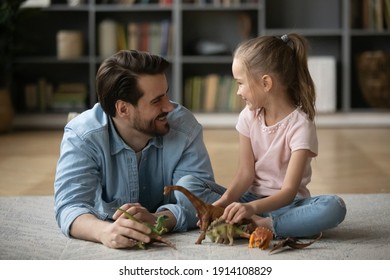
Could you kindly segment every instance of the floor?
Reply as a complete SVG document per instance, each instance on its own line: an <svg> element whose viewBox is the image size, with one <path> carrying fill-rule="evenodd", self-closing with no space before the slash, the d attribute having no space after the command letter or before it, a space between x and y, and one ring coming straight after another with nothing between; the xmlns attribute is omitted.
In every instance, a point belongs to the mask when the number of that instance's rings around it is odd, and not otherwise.
<svg viewBox="0 0 390 280"><path fill-rule="evenodd" d="M310 189L313 194L336 193L390 193L390 128L349 129L341 128L334 129L326 128L318 129L319 147L319 155L316 159L312 161L313 172L312 181L309 186ZM238 136L235 130L205 130L205 141L209 151L212 161L217 180L224 185L228 185L229 181L232 177L237 166L238 152Z"/></svg>
<svg viewBox="0 0 390 280"><path fill-rule="evenodd" d="M390 128L353 128L349 129L341 128L332 129L328 128L320 128L318 132L320 147L319 157L313 161L313 178L309 188L313 194L336 193L390 193ZM59 153L59 147L62 135L62 130L39 130L37 131L17 131L0 135L0 196L27 195L53 195L53 184L56 164ZM211 157L216 179L221 184L227 187L237 167L238 151L238 136L234 129L205 129L204 134L205 142Z"/></svg>

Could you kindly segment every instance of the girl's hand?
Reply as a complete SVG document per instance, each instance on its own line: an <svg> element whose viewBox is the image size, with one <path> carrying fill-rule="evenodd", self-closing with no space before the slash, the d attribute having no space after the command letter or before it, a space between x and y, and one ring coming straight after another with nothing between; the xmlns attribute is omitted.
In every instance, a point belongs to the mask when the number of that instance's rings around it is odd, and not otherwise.
<svg viewBox="0 0 390 280"><path fill-rule="evenodd" d="M232 223L230 224L239 223L241 220L246 219L250 219L255 213L254 209L253 209L249 203L242 203L234 202L227 206L222 217L227 223Z"/></svg>

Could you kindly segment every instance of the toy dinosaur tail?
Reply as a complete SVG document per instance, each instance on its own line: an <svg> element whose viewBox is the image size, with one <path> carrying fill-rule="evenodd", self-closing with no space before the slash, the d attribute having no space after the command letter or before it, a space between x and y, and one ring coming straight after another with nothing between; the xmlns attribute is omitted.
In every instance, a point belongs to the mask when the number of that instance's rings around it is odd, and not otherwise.
<svg viewBox="0 0 390 280"><path fill-rule="evenodd" d="M177 249L174 243L173 243L169 240L167 239L162 236L154 234L153 235L152 233L151 238L159 242L163 243L176 250L177 250Z"/></svg>

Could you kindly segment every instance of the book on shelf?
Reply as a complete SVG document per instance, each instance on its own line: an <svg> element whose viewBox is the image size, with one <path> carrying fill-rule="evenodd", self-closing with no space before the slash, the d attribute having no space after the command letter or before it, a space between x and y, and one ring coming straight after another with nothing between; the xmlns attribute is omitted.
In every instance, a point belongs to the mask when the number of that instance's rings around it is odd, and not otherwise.
<svg viewBox="0 0 390 280"><path fill-rule="evenodd" d="M187 108L189 109L193 109L191 107L192 101L191 103L192 93L192 83L193 79L191 78L186 78L184 82L184 91L182 104Z"/></svg>
<svg viewBox="0 0 390 280"><path fill-rule="evenodd" d="M168 54L172 54L172 27L169 20L163 20L161 23L161 34L160 47L161 51L160 54L164 56L167 56Z"/></svg>
<svg viewBox="0 0 390 280"><path fill-rule="evenodd" d="M383 23L384 17L383 10L383 6L382 4L384 0L375 0L375 9L374 13L375 23L375 29L378 31L383 31Z"/></svg>
<svg viewBox="0 0 390 280"><path fill-rule="evenodd" d="M25 85L24 90L24 102L25 108L27 112L46 112L48 108L49 108L51 104L53 91L53 87L51 83L47 82L46 78L40 77L36 83L30 83Z"/></svg>
<svg viewBox="0 0 390 280"><path fill-rule="evenodd" d="M117 26L116 28L117 24L114 20L108 19L104 19L106 20L101 21L98 26L98 46L99 54L102 58L106 58L110 56L115 53L118 49L117 46L118 39Z"/></svg>
<svg viewBox="0 0 390 280"><path fill-rule="evenodd" d="M52 98L53 92L53 88L52 84L47 82L45 78L40 78L38 81L38 96L39 100L38 101L39 107L39 111L41 112L45 112L51 105Z"/></svg>
<svg viewBox="0 0 390 280"><path fill-rule="evenodd" d="M232 79L231 78L231 83L229 97L230 95L229 103L230 101L229 107L232 112L239 112L244 108L246 104L244 100L239 96L237 95L238 87L236 80Z"/></svg>
<svg viewBox="0 0 390 280"><path fill-rule="evenodd" d="M25 85L24 92L24 102L26 111L31 112L37 111L38 109L38 88L36 84L31 84L33 83Z"/></svg>
<svg viewBox="0 0 390 280"><path fill-rule="evenodd" d="M258 0L183 0L183 3L186 4L206 5L212 5L217 7L221 6L226 7L237 6L241 4L249 4L258 3Z"/></svg>
<svg viewBox="0 0 390 280"><path fill-rule="evenodd" d="M192 100L192 104L191 108L195 111L201 111L202 109L203 100L204 90L203 80L202 77L198 76L194 76L196 77L193 77L192 86L192 97L191 102Z"/></svg>
<svg viewBox="0 0 390 280"><path fill-rule="evenodd" d="M205 94L204 111L207 112L211 112L215 110L214 105L216 103L218 86L219 76L216 74L210 74L205 77Z"/></svg>
<svg viewBox="0 0 390 280"><path fill-rule="evenodd" d="M171 6L173 4L173 0L159 0L159 4L163 6Z"/></svg>
<svg viewBox="0 0 390 280"><path fill-rule="evenodd" d="M117 3L127 5L131 5L135 3L137 1L135 0L118 0Z"/></svg>
<svg viewBox="0 0 390 280"><path fill-rule="evenodd" d="M129 48L128 47L126 37L127 37L126 32L124 25L120 24L116 24L117 42L117 47L116 45L117 50L121 50Z"/></svg>
<svg viewBox="0 0 390 280"><path fill-rule="evenodd" d="M173 1L172 3L173 0L113 0L109 1L112 2L116 4L128 5L139 4L143 5L154 4L159 4L165 6L167 6L172 5Z"/></svg>
<svg viewBox="0 0 390 280"><path fill-rule="evenodd" d="M226 7L237 6L241 4L253 3L257 3L259 1L257 0L183 0L184 4L188 4L207 5L213 5L217 7L221 7L219 6Z"/></svg>
<svg viewBox="0 0 390 280"><path fill-rule="evenodd" d="M139 25L139 31L140 29L139 36L140 34L139 43L138 49L141 51L149 51L149 43L151 35L150 30L150 23L148 22L144 22Z"/></svg>
<svg viewBox="0 0 390 280"><path fill-rule="evenodd" d="M388 30L390 30L390 0L384 0L383 10L384 12L384 22L387 29Z"/></svg>
<svg viewBox="0 0 390 280"><path fill-rule="evenodd" d="M139 42L139 37L137 24L133 22L129 22L127 26L128 30L127 31L127 40L128 38L127 45L129 50L133 50L138 48Z"/></svg>

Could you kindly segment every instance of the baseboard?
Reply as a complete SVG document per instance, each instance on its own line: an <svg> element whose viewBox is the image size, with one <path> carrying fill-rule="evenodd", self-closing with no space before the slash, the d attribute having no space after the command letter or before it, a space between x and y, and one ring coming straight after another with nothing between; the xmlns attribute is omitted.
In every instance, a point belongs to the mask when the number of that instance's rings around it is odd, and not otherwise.
<svg viewBox="0 0 390 280"><path fill-rule="evenodd" d="M390 112L361 112L357 113L340 113L318 114L316 118L316 123L318 128L351 128L384 127L390 127ZM62 129L66 123L67 119L67 114L19 114L15 117L13 125L15 129ZM234 128L239 114L227 113L212 113L208 114L204 113L194 114L204 128Z"/></svg>
<svg viewBox="0 0 390 280"><path fill-rule="evenodd" d="M318 128L355 128L362 127L360 128L375 127L390 127L390 112L386 112L370 113L363 112L361 113L326 113L318 114L316 118L316 123ZM234 128L237 121L238 114L222 114L196 114L196 117L201 124L206 128Z"/></svg>

